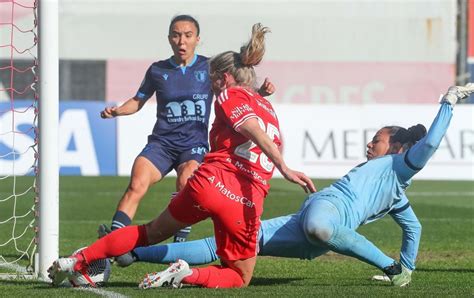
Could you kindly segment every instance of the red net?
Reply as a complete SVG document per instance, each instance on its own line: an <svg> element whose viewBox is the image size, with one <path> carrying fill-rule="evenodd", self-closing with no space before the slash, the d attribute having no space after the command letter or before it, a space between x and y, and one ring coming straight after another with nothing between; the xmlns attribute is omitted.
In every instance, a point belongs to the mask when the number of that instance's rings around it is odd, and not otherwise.
<svg viewBox="0 0 474 298"><path fill-rule="evenodd" d="M38 63L37 10L37 2L30 0L0 0L0 273L15 271L21 273L27 272L27 268L31 268L32 256L35 250L35 201L37 196L36 185L36 176L38 159L37 146L37 131L38 103L39 99L37 88L38 77L37 72Z"/></svg>

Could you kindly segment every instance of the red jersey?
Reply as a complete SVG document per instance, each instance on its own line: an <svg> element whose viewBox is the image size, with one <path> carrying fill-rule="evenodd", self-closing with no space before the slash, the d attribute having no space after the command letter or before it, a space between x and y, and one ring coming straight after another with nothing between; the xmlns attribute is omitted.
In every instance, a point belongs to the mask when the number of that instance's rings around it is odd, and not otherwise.
<svg viewBox="0 0 474 298"><path fill-rule="evenodd" d="M270 102L265 99L258 94L242 87L232 87L221 92L214 104L215 112L215 119L210 132L210 139L211 151L205 156L204 163L213 163L213 166L230 170L240 176L248 177L267 192L269 188L269 181L273 174L274 166L270 159L267 157L257 145L236 131L239 126L247 120L251 118L256 118L262 128L278 147L281 145L278 119Z"/></svg>

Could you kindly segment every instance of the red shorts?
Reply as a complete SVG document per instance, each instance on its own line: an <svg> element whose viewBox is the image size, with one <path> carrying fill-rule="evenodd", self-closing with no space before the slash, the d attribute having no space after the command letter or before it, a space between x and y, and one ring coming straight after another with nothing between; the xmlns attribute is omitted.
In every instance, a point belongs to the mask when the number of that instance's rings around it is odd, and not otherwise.
<svg viewBox="0 0 474 298"><path fill-rule="evenodd" d="M226 260L238 260L250 258L256 256L258 252L258 233L260 225L260 217L262 213L265 193L246 177L236 177L235 173L218 168L204 163L188 182L183 190L169 203L168 210L175 219L184 223L193 224L210 217L213 221L217 247L217 255Z"/></svg>

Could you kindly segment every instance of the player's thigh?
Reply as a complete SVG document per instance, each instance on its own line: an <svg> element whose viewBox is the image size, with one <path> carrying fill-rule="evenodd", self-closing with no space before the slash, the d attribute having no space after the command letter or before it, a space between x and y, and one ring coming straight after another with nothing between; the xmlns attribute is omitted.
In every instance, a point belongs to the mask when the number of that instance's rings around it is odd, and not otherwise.
<svg viewBox="0 0 474 298"><path fill-rule="evenodd" d="M143 187L147 187L161 180L162 176L161 172L154 166L152 162L145 157L139 155L135 160L132 168L131 179L131 185L134 186L137 184L141 184Z"/></svg>
<svg viewBox="0 0 474 298"><path fill-rule="evenodd" d="M335 226L343 224L340 212L336 206L328 200L317 198L312 200L301 213L301 226L305 234L307 239L311 242L315 240L320 241L328 241L331 237L334 231Z"/></svg>
<svg viewBox="0 0 474 298"><path fill-rule="evenodd" d="M172 198L168 206L168 210L173 217L177 220L191 225L208 218L211 215L207 209L201 205L205 202L210 199L208 195L208 190L209 184L206 178L204 178L198 175L191 178L190 183L186 184L185 187Z"/></svg>
<svg viewBox="0 0 474 298"><path fill-rule="evenodd" d="M260 219L263 209L263 202L265 193L254 185L250 179L239 177L234 173L212 166L212 164L203 164L189 181L182 192L178 196L184 191L190 189L196 193L193 208L205 211L213 220L217 246L217 254L222 257L228 260L235 260L251 258L255 256L257 251L257 239L260 223ZM172 213L178 208L173 208L172 212Z"/></svg>
<svg viewBox="0 0 474 298"><path fill-rule="evenodd" d="M134 165L132 169L132 176L143 177L149 177L151 184L159 181L171 171L174 163L176 159L176 155L165 146L157 142L148 142L136 159Z"/></svg>
<svg viewBox="0 0 474 298"><path fill-rule="evenodd" d="M248 286L253 276L254 269L256 264L257 256L246 259L238 260L229 260L221 259L222 264L238 272L241 276L244 282L244 286Z"/></svg>
<svg viewBox="0 0 474 298"><path fill-rule="evenodd" d="M260 224L261 209L259 207L247 205L231 200L226 196L221 193L219 200L224 204L220 204L219 211L214 210L211 217L213 221L217 248L216 253L222 258L229 260L237 260L248 259L257 255L258 249L258 235Z"/></svg>
<svg viewBox="0 0 474 298"><path fill-rule="evenodd" d="M182 151L177 154L175 164L175 168L177 172L177 189L179 190L183 188L187 181L189 177L193 175L194 171L196 171L200 164L203 160L204 156L207 152L207 146L198 146L194 147Z"/></svg>
<svg viewBox="0 0 474 298"><path fill-rule="evenodd" d="M207 146L201 146L195 146L181 151L177 153L175 164L176 170L178 171L180 166L190 161L195 161L198 165L202 163L205 155L208 151Z"/></svg>
<svg viewBox="0 0 474 298"><path fill-rule="evenodd" d="M283 216L262 221L260 231L261 235L259 255L266 256L285 257L303 259L312 259L327 252L327 248L310 243L306 238L305 234L300 224L300 218L299 213L290 215Z"/></svg>

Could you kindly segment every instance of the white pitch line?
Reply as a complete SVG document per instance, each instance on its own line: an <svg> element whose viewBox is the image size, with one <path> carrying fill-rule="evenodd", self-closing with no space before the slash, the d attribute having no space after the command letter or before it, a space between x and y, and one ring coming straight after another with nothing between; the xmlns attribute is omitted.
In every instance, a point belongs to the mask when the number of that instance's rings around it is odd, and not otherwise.
<svg viewBox="0 0 474 298"><path fill-rule="evenodd" d="M116 292L103 290L104 289L92 288L85 288L77 287L76 290L92 292L93 293L103 297L114 298L127 298L129 297ZM27 274L27 272L25 268L21 266L16 264L4 263L5 264L0 264L0 267L3 268L16 271L18 274ZM17 275L13 274L9 274L4 276L8 279L14 279L18 277ZM1 278L1 273L0 275L0 280ZM21 275L20 276L21 279Z"/></svg>
<svg viewBox="0 0 474 298"><path fill-rule="evenodd" d="M474 197L474 192L468 192L470 191L464 192L455 191L451 192L418 192L416 191L410 192L411 191L407 192L407 196L427 196L432 197L451 196Z"/></svg>
<svg viewBox="0 0 474 298"><path fill-rule="evenodd" d="M3 268L10 270L13 270L21 274L26 274L28 273L25 267L21 266L17 264L7 263L2 263L1 262L0 267Z"/></svg>
<svg viewBox="0 0 474 298"><path fill-rule="evenodd" d="M26 268L17 264L7 263L0 263L0 268L3 268L9 270L15 271L17 273L0 273L0 280L6 280L25 279L34 279L35 275L32 274L27 271Z"/></svg>
<svg viewBox="0 0 474 298"><path fill-rule="evenodd" d="M450 195L457 196L474 196L474 191L463 191L441 192L435 192L415 191L408 191L407 193L408 195L427 196L446 196ZM110 191L106 192L97 192L96 195L99 196L122 195L124 193L122 192L113 192ZM59 193L61 194L59 195L66 195L75 194L79 195L82 193L75 191L63 191ZM279 190L280 194L276 194L278 195L282 195L286 193L292 193L291 191ZM8 194L10 192L1 192L0 190L0 194L4 193Z"/></svg>
<svg viewBox="0 0 474 298"><path fill-rule="evenodd" d="M76 287L78 288L73 288L80 291L86 291L91 292L100 296L111 298L126 298L129 296L122 295L122 294L111 291L107 291L102 289L94 288L86 288Z"/></svg>

